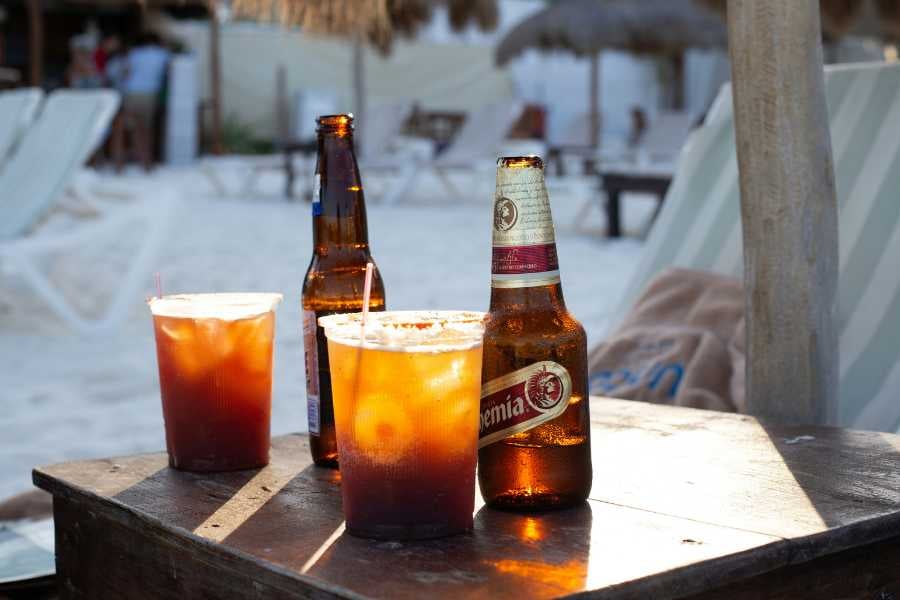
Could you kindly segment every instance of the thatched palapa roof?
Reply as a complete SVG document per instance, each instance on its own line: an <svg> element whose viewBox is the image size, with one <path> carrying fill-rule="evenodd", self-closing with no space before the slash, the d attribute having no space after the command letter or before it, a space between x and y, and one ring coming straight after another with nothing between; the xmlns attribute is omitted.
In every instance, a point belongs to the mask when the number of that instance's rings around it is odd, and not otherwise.
<svg viewBox="0 0 900 600"><path fill-rule="evenodd" d="M638 53L675 53L691 47L725 47L727 43L727 31L722 19L713 11L690 0L558 0L522 22L506 35L496 49L495 57L498 64L503 65L528 48L569 50L578 56L591 55L605 49L618 49Z"/></svg>
<svg viewBox="0 0 900 600"><path fill-rule="evenodd" d="M297 26L308 32L347 37L364 36L377 48L385 53L389 51L391 43L396 35L413 36L421 26L430 20L435 6L446 6L451 24L458 31L473 23L483 30L490 30L496 26L499 16L496 0L233 0L232 8L236 16Z"/></svg>

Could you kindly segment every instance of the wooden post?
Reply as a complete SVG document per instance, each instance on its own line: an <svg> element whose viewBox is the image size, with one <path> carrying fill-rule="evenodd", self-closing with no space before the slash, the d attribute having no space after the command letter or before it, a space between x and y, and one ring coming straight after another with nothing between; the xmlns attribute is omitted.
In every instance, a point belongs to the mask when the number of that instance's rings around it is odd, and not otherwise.
<svg viewBox="0 0 900 600"><path fill-rule="evenodd" d="M223 154L222 135L221 71L220 28L218 12L219 0L209 0L208 4L209 16L209 55L211 108L212 154L219 155Z"/></svg>
<svg viewBox="0 0 900 600"><path fill-rule="evenodd" d="M589 140L591 147L595 148L599 145L600 137L600 116L601 112L600 105L600 88L601 66L601 57L599 52L590 55L589 105L589 111L590 131Z"/></svg>
<svg viewBox="0 0 900 600"><path fill-rule="evenodd" d="M285 63L279 63L276 70L275 120L277 129L275 139L280 146L284 147L290 139L290 108L288 94L287 69Z"/></svg>
<svg viewBox="0 0 900 600"><path fill-rule="evenodd" d="M670 57L672 71L671 108L677 111L682 111L685 107L685 56L684 52L676 52Z"/></svg>
<svg viewBox="0 0 900 600"><path fill-rule="evenodd" d="M29 23L29 85L36 87L41 87L43 80L43 23L42 0L27 0L27 8Z"/></svg>
<svg viewBox="0 0 900 600"><path fill-rule="evenodd" d="M753 414L788 423L826 423L835 421L838 366L837 338L834 320L838 262L837 208L824 82L818 0L728 0L728 19L743 228L747 330L746 393L748 410Z"/></svg>

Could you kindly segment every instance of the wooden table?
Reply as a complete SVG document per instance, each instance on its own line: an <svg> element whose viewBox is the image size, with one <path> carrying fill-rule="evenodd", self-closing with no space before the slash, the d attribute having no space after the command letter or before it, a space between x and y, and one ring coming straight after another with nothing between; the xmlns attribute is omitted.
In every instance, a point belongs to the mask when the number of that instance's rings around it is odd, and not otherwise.
<svg viewBox="0 0 900 600"><path fill-rule="evenodd" d="M342 531L338 473L311 466L305 435L275 438L271 465L263 470L203 476L170 470L164 453L62 464L34 470L34 483L54 494L58 576L64 598L107 598L537 598L592 592L593 598L880 598L900 598L900 436L828 428L769 426L745 416L595 398L591 407L595 477L589 502L577 509L525 516L479 508L472 534L418 543L378 542L351 537Z"/></svg>
<svg viewBox="0 0 900 600"><path fill-rule="evenodd" d="M621 236L620 197L623 192L645 192L655 194L658 198L660 206L672 180L672 173L640 173L608 172L604 171L599 174L602 187L606 191L607 199L606 207L608 226L608 237L617 238Z"/></svg>

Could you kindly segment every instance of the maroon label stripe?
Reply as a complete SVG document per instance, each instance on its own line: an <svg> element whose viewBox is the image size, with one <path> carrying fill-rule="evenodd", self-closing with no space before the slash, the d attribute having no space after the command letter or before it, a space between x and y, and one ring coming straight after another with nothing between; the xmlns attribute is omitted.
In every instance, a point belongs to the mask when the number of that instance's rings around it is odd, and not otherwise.
<svg viewBox="0 0 900 600"><path fill-rule="evenodd" d="M558 270L558 260L555 242L550 244L506 247L494 247L492 257L492 274L503 275L513 275L533 273L539 273Z"/></svg>

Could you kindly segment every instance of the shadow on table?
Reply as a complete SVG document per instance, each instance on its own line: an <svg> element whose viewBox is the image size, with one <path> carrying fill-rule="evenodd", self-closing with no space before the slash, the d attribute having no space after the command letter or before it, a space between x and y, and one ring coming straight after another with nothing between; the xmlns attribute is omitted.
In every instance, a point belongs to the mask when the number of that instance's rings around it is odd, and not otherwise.
<svg viewBox="0 0 900 600"><path fill-rule="evenodd" d="M168 524L193 531L229 502L233 496L258 474L259 470L250 470L221 473L194 473L163 467L111 497L135 509L152 514Z"/></svg>
<svg viewBox="0 0 900 600"><path fill-rule="evenodd" d="M798 506L796 514L785 514L786 520L794 516L812 521L816 517L827 527L835 527L873 518L883 514L896 513L900 504L900 438L892 435L831 427L787 426L756 420L758 427L765 431L777 456L771 474L771 485L776 488L782 486L799 488L808 503L806 507ZM782 469L776 468L779 461L784 465ZM875 535L868 539L873 541L879 538Z"/></svg>

